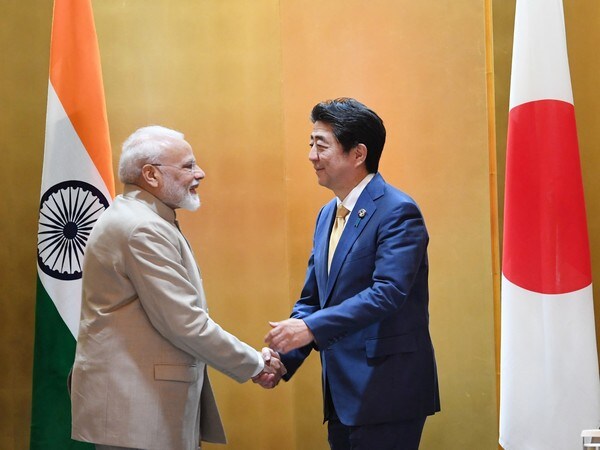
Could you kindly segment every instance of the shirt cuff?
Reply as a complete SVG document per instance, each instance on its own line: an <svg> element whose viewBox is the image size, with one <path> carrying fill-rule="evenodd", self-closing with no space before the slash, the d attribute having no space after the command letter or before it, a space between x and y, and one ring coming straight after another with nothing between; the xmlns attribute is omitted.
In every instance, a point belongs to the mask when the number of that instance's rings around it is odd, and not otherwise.
<svg viewBox="0 0 600 450"><path fill-rule="evenodd" d="M256 377L259 374L263 371L264 367L264 361L261 353L257 351L256 354L257 354L258 362L258 370L257 370L253 373L252 378Z"/></svg>

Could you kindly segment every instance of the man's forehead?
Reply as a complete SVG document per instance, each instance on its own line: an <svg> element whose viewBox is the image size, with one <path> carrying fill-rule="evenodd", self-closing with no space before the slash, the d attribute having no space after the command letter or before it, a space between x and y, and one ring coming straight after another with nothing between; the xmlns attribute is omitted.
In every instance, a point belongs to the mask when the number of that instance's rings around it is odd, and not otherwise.
<svg viewBox="0 0 600 450"><path fill-rule="evenodd" d="M311 138L316 139L323 139L335 137L331 125L323 122L318 121L314 123L312 132L311 133Z"/></svg>
<svg viewBox="0 0 600 450"><path fill-rule="evenodd" d="M190 145L185 141L180 141L170 147L164 152L170 159L177 160L188 160L192 161L196 159L195 158L193 151Z"/></svg>

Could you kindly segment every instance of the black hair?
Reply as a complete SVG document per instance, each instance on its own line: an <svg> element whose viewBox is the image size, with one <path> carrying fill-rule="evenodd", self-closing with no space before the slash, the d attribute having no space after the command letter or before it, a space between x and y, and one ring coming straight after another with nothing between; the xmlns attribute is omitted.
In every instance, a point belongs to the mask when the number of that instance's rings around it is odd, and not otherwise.
<svg viewBox="0 0 600 450"><path fill-rule="evenodd" d="M334 134L346 153L359 144L363 143L367 147L366 168L369 173L374 173L378 171L379 162L385 142L386 132L382 119L373 111L353 98L338 98L321 102L313 107L310 118L312 122L320 121L331 125Z"/></svg>

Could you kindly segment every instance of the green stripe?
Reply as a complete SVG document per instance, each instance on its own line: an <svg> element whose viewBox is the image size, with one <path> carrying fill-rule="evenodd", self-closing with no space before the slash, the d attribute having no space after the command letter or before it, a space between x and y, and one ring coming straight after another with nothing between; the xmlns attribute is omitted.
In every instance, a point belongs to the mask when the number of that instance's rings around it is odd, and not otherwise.
<svg viewBox="0 0 600 450"><path fill-rule="evenodd" d="M30 444L30 450L64 450L83 449L94 450L94 445L71 440L71 416L70 401L67 389L66 380L74 360L76 342L57 310L53 302L45 290L38 276L37 283L37 288L33 377L32 410Z"/></svg>

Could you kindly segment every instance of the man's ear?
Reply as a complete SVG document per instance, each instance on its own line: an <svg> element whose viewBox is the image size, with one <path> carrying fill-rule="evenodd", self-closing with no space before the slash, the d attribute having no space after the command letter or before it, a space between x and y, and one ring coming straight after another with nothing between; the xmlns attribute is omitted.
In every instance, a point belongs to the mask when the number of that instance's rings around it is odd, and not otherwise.
<svg viewBox="0 0 600 450"><path fill-rule="evenodd" d="M160 172L156 168L156 167L150 164L147 164L142 167L141 174L142 181L149 186L155 188L159 187L160 181Z"/></svg>
<svg viewBox="0 0 600 450"><path fill-rule="evenodd" d="M368 150L366 146L364 144L360 143L354 147L354 159L356 166L360 165L361 164L366 164L366 159Z"/></svg>

